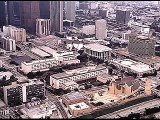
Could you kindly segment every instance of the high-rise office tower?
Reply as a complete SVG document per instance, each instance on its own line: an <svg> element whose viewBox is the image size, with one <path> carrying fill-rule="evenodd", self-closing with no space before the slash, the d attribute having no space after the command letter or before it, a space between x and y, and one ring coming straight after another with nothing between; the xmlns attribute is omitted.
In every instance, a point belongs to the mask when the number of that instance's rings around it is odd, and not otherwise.
<svg viewBox="0 0 160 120"><path fill-rule="evenodd" d="M8 15L8 24L11 25L16 26L20 26L20 22L21 24L20 19L20 8L21 6L20 5L21 1L7 1Z"/></svg>
<svg viewBox="0 0 160 120"><path fill-rule="evenodd" d="M6 20L5 9L5 1L0 1L0 28L1 28L6 24Z"/></svg>
<svg viewBox="0 0 160 120"><path fill-rule="evenodd" d="M63 1L50 1L50 12L51 26L51 30L52 34L54 32L62 32L63 30Z"/></svg>
<svg viewBox="0 0 160 120"><path fill-rule="evenodd" d="M155 44L156 44L155 40L152 39L146 36L141 36L143 35L135 37L130 37L129 41L128 50L130 55L133 56L134 56L142 58L149 58L155 56Z"/></svg>
<svg viewBox="0 0 160 120"><path fill-rule="evenodd" d="M96 20L95 24L95 28L96 30L95 31L96 35L96 39L99 39L97 40L101 39L105 39L107 36L107 31L106 24L107 24L106 20L102 19L98 20Z"/></svg>
<svg viewBox="0 0 160 120"><path fill-rule="evenodd" d="M116 22L122 24L128 24L128 23L130 19L130 11L126 10L116 10Z"/></svg>
<svg viewBox="0 0 160 120"><path fill-rule="evenodd" d="M21 1L21 6L20 4L21 8L20 6L21 10L20 11L21 27L24 27L25 28L27 32L34 34L36 33L36 19L39 18L40 18L40 12L39 5L39 1Z"/></svg>
<svg viewBox="0 0 160 120"><path fill-rule="evenodd" d="M39 1L40 17L42 19L50 19L50 1Z"/></svg>
<svg viewBox="0 0 160 120"><path fill-rule="evenodd" d="M66 18L67 20L71 20L71 21L75 22L76 8L75 9L76 5L75 7L75 1L67 1L66 10Z"/></svg>
<svg viewBox="0 0 160 120"><path fill-rule="evenodd" d="M46 35L50 35L51 31L51 28L50 19L37 19L36 22L36 35L41 36Z"/></svg>

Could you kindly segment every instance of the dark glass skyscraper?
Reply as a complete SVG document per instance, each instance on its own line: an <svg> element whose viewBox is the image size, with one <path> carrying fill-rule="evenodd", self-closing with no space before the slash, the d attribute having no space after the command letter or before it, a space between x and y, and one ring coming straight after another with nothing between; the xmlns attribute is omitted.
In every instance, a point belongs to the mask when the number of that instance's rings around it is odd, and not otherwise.
<svg viewBox="0 0 160 120"><path fill-rule="evenodd" d="M0 1L0 28L1 28L6 24L6 20L5 7L5 1Z"/></svg>
<svg viewBox="0 0 160 120"><path fill-rule="evenodd" d="M39 5L39 1L21 1L20 10L20 16L21 26L25 28L27 32L34 34L36 33L36 19L39 18L40 18L40 12Z"/></svg>
<svg viewBox="0 0 160 120"><path fill-rule="evenodd" d="M40 17L42 19L50 19L50 1L39 1Z"/></svg>
<svg viewBox="0 0 160 120"><path fill-rule="evenodd" d="M51 31L54 32L62 32L63 30L63 1L50 1L50 12L51 26Z"/></svg>
<svg viewBox="0 0 160 120"><path fill-rule="evenodd" d="M130 11L124 10L117 10L116 13L116 19L117 23L126 24L129 22L130 18Z"/></svg>

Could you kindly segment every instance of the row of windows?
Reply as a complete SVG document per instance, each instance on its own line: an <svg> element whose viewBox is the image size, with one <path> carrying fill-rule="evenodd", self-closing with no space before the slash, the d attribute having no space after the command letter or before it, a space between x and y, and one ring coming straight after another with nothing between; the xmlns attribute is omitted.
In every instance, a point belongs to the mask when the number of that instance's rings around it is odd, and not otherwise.
<svg viewBox="0 0 160 120"><path fill-rule="evenodd" d="M104 73L105 72L107 71L105 70L101 70L93 72L92 72L79 75L75 76L67 77L69 78L64 78L59 80L60 84L65 83L66 83L66 82L71 80L72 81L76 81L84 79L87 79L92 77L96 77L96 76Z"/></svg>

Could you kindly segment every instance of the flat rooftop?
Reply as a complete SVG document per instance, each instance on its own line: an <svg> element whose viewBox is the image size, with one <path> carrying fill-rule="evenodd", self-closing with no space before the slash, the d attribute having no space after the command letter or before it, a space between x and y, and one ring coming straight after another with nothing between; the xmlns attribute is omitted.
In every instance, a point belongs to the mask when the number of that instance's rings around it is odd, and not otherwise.
<svg viewBox="0 0 160 120"><path fill-rule="evenodd" d="M92 66L84 67L76 69L66 71L62 73L55 74L50 77L52 77L56 79L65 78L63 77L68 77L80 74L86 73L92 71L94 71L102 69L106 69L106 67L101 65L97 65L99 66Z"/></svg>
<svg viewBox="0 0 160 120"><path fill-rule="evenodd" d="M112 49L106 46L100 44L95 43L91 44L84 45L85 49L86 48L93 51L100 52L111 51Z"/></svg>
<svg viewBox="0 0 160 120"><path fill-rule="evenodd" d="M78 103L70 105L68 106L73 110L81 110L89 108L89 107L86 103L82 102L80 103Z"/></svg>
<svg viewBox="0 0 160 120"><path fill-rule="evenodd" d="M53 54L57 53L57 51L47 46L41 46L38 48L48 53Z"/></svg>
<svg viewBox="0 0 160 120"><path fill-rule="evenodd" d="M131 69L137 72L145 72L151 70L155 69L153 68L152 68L148 65L143 63L134 61L130 59L122 59L124 60L118 59L113 59L113 63L116 63L124 67L130 68Z"/></svg>
<svg viewBox="0 0 160 120"><path fill-rule="evenodd" d="M45 57L49 57L51 55L43 51L38 48L32 48L31 51L32 52L38 55L39 56L44 58Z"/></svg>
<svg viewBox="0 0 160 120"><path fill-rule="evenodd" d="M85 97L82 93L78 92L74 92L67 94L63 95L63 97L64 97L68 100L72 100L70 101L80 99L84 99Z"/></svg>

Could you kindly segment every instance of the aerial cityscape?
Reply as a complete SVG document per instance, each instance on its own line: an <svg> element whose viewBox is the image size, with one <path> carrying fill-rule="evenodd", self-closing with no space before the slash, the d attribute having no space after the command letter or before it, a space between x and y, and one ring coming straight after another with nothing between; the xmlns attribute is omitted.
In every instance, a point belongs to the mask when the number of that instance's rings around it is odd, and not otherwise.
<svg viewBox="0 0 160 120"><path fill-rule="evenodd" d="M136 119L160 119L160 1L0 1L0 119L117 119L121 118Z"/></svg>

